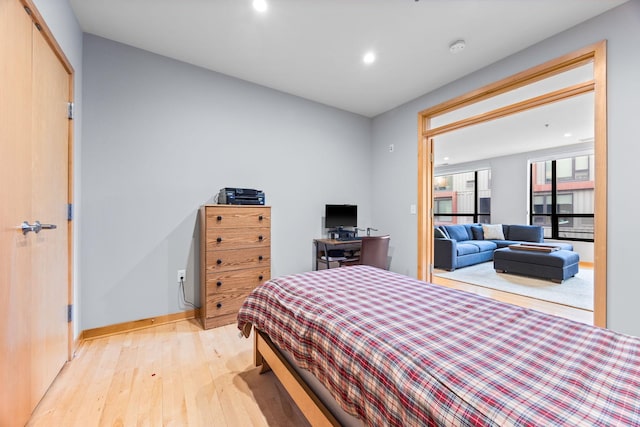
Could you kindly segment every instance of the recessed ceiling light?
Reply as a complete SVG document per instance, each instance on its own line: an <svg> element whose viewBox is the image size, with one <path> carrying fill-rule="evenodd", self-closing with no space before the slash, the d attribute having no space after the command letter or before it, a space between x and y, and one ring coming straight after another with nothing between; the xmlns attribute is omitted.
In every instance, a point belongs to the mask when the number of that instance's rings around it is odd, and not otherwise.
<svg viewBox="0 0 640 427"><path fill-rule="evenodd" d="M443 159L444 161L448 161L449 159L449 157L444 157Z"/></svg>
<svg viewBox="0 0 640 427"><path fill-rule="evenodd" d="M363 62L366 64L372 64L376 59L374 52L370 51L366 53L363 58Z"/></svg>
<svg viewBox="0 0 640 427"><path fill-rule="evenodd" d="M567 138L572 136L572 134L568 132L564 134L564 137L568 137Z"/></svg>
<svg viewBox="0 0 640 427"><path fill-rule="evenodd" d="M463 40L458 40L454 42L449 46L449 49L452 54L456 54L464 50L466 46L466 42Z"/></svg>
<svg viewBox="0 0 640 427"><path fill-rule="evenodd" d="M253 2L252 4L254 9L259 12L264 12L266 11L268 6L266 0L253 0Z"/></svg>

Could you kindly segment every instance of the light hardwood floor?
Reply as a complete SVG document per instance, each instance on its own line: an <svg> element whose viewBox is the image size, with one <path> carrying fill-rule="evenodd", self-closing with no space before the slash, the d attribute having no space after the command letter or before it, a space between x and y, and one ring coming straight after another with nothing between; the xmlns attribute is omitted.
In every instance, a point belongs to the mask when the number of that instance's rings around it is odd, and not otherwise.
<svg viewBox="0 0 640 427"><path fill-rule="evenodd" d="M253 339L240 338L235 324L204 331L195 319L188 319L129 332L83 341L71 362L67 363L32 415L28 427L45 426L84 427L99 426L310 426L271 371L261 376L253 365ZM587 311L441 278L435 277L434 283L479 294L499 300L593 325L593 312Z"/></svg>
<svg viewBox="0 0 640 427"><path fill-rule="evenodd" d="M593 325L594 320L593 311L585 310L528 297L507 292L500 291L471 284L434 276L432 283L440 285L470 292L512 304L536 310L542 312L566 318L586 324Z"/></svg>
<svg viewBox="0 0 640 427"><path fill-rule="evenodd" d="M151 426L309 426L307 422L271 372L261 375L253 365L253 338L240 338L238 328L233 324L205 331L196 320L190 319L96 339L84 341L80 346L74 359L64 367L36 409L27 425L31 427L42 426Z"/></svg>

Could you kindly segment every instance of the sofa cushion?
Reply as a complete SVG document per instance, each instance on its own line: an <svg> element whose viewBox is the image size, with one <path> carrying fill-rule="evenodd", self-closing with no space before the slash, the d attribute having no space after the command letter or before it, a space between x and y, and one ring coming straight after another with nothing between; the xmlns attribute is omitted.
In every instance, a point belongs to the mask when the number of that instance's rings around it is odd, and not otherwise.
<svg viewBox="0 0 640 427"><path fill-rule="evenodd" d="M483 224L482 226L483 230L484 238L488 240L505 240L505 236L504 236L502 224Z"/></svg>
<svg viewBox="0 0 640 427"><path fill-rule="evenodd" d="M450 238L455 240L459 242L469 240L471 237L467 229L464 225L448 225L444 226Z"/></svg>
<svg viewBox="0 0 640 427"><path fill-rule="evenodd" d="M471 228L473 240L484 240L484 236L483 229L481 225L472 225Z"/></svg>
<svg viewBox="0 0 640 427"><path fill-rule="evenodd" d="M457 256L467 255L475 253L479 253L480 251L478 246L471 243L458 243L456 246L457 252Z"/></svg>
<svg viewBox="0 0 640 427"><path fill-rule="evenodd" d="M509 225L506 237L510 240L516 241L533 242L544 242L543 228L539 226L535 225Z"/></svg>
<svg viewBox="0 0 640 427"><path fill-rule="evenodd" d="M493 251L497 248L497 244L492 241L486 240L470 240L464 243L467 243L472 244L478 247L480 252L489 251Z"/></svg>

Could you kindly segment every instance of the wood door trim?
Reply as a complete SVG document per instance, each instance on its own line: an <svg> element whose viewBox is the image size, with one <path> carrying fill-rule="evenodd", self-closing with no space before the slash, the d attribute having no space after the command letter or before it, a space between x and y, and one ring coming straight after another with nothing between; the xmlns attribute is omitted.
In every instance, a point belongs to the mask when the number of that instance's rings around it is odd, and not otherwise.
<svg viewBox="0 0 640 427"><path fill-rule="evenodd" d="M63 65L67 72L70 74L74 73L73 67L48 26L41 14L40 14L32 0L17 0L28 10L27 12L31 17L32 20L43 35L49 45Z"/></svg>
<svg viewBox="0 0 640 427"><path fill-rule="evenodd" d="M592 82L543 95L541 99L525 101L516 107L510 106L478 116L455 122L455 128L460 128L479 123L498 116L512 114L520 108L524 111L548 102L593 91L595 99L595 119L594 140L596 164L596 177L594 235L594 325L606 328L607 260L607 108L606 74L606 41L603 40L519 73L424 110L418 113L418 254L418 279L430 281L432 276L429 266L433 259L433 195L431 190L433 175L433 166L427 163L431 146L426 142L439 132L450 131L451 124L430 130L431 118L441 115L535 82L591 62L594 64L594 78Z"/></svg>

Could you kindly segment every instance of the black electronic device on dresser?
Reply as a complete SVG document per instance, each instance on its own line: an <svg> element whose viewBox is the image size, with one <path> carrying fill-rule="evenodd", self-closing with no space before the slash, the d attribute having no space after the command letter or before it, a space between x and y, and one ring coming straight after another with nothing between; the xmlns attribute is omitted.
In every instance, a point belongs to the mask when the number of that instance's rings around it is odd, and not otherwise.
<svg viewBox="0 0 640 427"><path fill-rule="evenodd" d="M260 190L241 188L226 187L221 189L218 198L218 204L243 205L265 205L265 197L264 192Z"/></svg>

